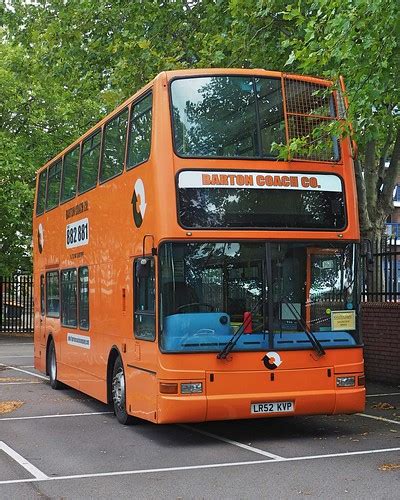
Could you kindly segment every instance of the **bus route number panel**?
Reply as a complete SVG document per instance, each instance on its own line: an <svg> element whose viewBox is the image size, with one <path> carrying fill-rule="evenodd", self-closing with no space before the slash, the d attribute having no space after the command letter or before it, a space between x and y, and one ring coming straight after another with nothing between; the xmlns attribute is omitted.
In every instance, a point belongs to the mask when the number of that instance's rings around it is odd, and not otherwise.
<svg viewBox="0 0 400 500"><path fill-rule="evenodd" d="M89 240L89 222L88 218L85 218L70 224L66 225L66 249L74 248L88 244Z"/></svg>
<svg viewBox="0 0 400 500"><path fill-rule="evenodd" d="M283 402L276 402L254 403L251 404L251 414L268 413L294 412L294 401L285 401Z"/></svg>

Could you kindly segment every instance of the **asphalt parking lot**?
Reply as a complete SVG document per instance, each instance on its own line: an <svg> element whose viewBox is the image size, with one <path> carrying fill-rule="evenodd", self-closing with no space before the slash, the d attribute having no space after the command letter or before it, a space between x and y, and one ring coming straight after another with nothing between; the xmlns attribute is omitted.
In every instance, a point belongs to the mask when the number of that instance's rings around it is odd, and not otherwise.
<svg viewBox="0 0 400 500"><path fill-rule="evenodd" d="M33 369L33 343L30 337L14 338L0 335L0 405L12 401L24 403L12 412L0 412L0 498L244 498L294 498L298 497L400 499L400 387L371 384L367 386L367 406L364 414L355 415L278 418L252 421L216 422L202 424L158 426L145 422L129 427L119 425L107 406L73 389L53 391L44 376Z"/></svg>

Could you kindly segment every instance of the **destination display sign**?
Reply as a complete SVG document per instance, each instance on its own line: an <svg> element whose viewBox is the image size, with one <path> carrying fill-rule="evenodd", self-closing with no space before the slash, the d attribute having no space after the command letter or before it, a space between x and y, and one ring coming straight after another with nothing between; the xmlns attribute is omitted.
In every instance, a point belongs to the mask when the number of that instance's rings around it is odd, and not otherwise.
<svg viewBox="0 0 400 500"><path fill-rule="evenodd" d="M319 191L342 193L342 184L341 180L338 176L329 174L297 173L259 172L215 171L197 171L192 170L180 172L178 182L179 188L216 188L269 189Z"/></svg>

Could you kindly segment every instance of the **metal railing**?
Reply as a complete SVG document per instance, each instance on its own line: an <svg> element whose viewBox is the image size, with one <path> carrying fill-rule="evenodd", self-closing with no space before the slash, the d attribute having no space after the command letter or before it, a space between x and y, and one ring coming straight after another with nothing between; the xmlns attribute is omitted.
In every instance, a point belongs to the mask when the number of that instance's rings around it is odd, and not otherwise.
<svg viewBox="0 0 400 500"><path fill-rule="evenodd" d="M400 244L398 239L394 238L382 239L380 243L376 242L372 244L372 254L368 255L364 254L362 259L361 276L361 297L364 302L370 301L375 302L400 302ZM372 256L372 259L368 265L368 261Z"/></svg>
<svg viewBox="0 0 400 500"><path fill-rule="evenodd" d="M33 280L32 276L26 275L19 275L11 278L0 277L0 331L5 332L29 332L33 331Z"/></svg>

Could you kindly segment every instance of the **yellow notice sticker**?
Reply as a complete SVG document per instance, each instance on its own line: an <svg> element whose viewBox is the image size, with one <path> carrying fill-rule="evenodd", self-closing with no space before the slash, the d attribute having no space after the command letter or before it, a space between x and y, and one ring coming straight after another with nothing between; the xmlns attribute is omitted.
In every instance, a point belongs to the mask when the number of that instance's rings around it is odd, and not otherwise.
<svg viewBox="0 0 400 500"><path fill-rule="evenodd" d="M351 330L355 330L356 327L355 322L356 316L354 310L343 310L335 311L331 310L331 327L332 331Z"/></svg>

